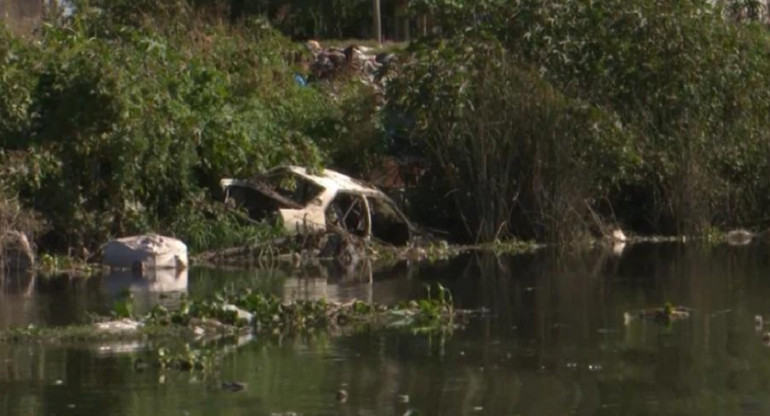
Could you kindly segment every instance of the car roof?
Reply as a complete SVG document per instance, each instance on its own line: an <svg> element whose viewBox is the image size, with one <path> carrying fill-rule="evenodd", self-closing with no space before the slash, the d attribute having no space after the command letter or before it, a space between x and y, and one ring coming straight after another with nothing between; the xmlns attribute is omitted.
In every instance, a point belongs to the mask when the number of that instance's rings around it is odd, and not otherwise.
<svg viewBox="0 0 770 416"><path fill-rule="evenodd" d="M311 172L306 167L294 166L284 166L273 170L269 173L282 170L287 170L316 184L326 189L365 195L389 199L383 192L362 182L336 171L329 169L322 169L319 173Z"/></svg>

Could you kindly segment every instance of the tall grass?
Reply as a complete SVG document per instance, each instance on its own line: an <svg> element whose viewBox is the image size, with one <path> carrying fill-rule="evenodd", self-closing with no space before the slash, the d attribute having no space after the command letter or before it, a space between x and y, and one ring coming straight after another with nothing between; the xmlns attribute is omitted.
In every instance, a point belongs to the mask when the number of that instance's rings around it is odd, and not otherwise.
<svg viewBox="0 0 770 416"><path fill-rule="evenodd" d="M470 239L492 239L504 232L547 239L576 238L600 224L618 223L639 233L687 234L742 225L754 228L769 227L770 153L770 83L765 75L770 68L770 33L767 27L747 18L737 25L725 10L707 1L662 2L654 0L565 1L521 0L505 2L486 0L468 3L441 1L416 1L417 12L433 12L435 23L444 29L442 37L426 39L412 49L397 89L391 90L390 109L415 122L408 132L412 144L432 159L432 169L440 171L459 217L465 221Z"/></svg>
<svg viewBox="0 0 770 416"><path fill-rule="evenodd" d="M601 169L626 163L623 152L624 137L611 120L596 109L566 97L540 78L535 72L494 42L461 38L424 45L413 53L423 56L406 67L403 75L391 91L391 111L409 113L416 118L418 127L412 132L413 140L418 140L439 171L458 216L464 223L468 237L476 241L488 241L513 235L555 240L573 239L588 231L592 224L586 199L603 194L597 187L604 178Z"/></svg>

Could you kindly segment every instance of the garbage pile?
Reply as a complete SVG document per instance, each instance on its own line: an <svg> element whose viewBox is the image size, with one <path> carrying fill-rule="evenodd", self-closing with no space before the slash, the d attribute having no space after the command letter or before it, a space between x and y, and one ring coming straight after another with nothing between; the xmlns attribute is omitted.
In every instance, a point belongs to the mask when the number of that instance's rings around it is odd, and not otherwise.
<svg viewBox="0 0 770 416"><path fill-rule="evenodd" d="M381 91L393 71L396 58L394 53L375 53L374 49L364 46L350 45L343 49L335 47L323 48L318 41L311 40L306 43L307 48L312 52L314 59L310 66L311 74L310 81L334 80L346 76L357 76L363 82Z"/></svg>

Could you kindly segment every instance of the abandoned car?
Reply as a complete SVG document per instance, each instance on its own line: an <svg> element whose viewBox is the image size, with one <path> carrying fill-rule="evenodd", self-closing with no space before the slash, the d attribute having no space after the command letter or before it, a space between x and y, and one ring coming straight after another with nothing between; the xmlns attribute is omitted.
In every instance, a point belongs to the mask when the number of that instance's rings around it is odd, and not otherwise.
<svg viewBox="0 0 770 416"><path fill-rule="evenodd" d="M326 169L316 174L303 167L286 166L276 168L250 179L222 179L221 183L225 196L225 202L246 210L251 218L258 220L266 219L280 222L289 234L315 233L330 231L343 231L360 237L396 245L404 245L409 241L414 230L410 222L391 199L381 191L338 172Z"/></svg>

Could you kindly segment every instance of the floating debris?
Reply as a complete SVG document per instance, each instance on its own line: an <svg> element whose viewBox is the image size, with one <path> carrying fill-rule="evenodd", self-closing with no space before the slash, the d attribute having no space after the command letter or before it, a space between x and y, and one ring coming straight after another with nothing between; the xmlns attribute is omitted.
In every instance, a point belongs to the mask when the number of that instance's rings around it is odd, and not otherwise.
<svg viewBox="0 0 770 416"><path fill-rule="evenodd" d="M339 389L336 394L336 398L337 402L342 403L346 403L348 399L348 394L347 390L343 389Z"/></svg>
<svg viewBox="0 0 770 416"><path fill-rule="evenodd" d="M108 355L128 353L132 353L144 349L145 345L141 342L134 340L121 340L117 341L112 341L105 343L100 343L95 351L99 355ZM127 332L130 334L133 330Z"/></svg>
<svg viewBox="0 0 770 416"><path fill-rule="evenodd" d="M0 342L31 340L58 342L62 341L143 340L150 335L158 338L169 337L193 342L200 341L204 342L227 338L235 342L251 339L251 335L260 333L277 334L288 334L317 329L341 331L346 327L353 329L364 327L374 327L415 332L428 332L447 333L462 325L468 315L461 311L454 309L451 294L444 286L437 285L438 289L426 298L389 306L359 301L340 303L324 300L299 300L286 303L274 296L248 290L236 292L219 293L208 299L196 300L183 300L178 309L170 310L158 304L146 315L68 327L39 328L34 326L15 328L0 332Z"/></svg>
<svg viewBox="0 0 770 416"><path fill-rule="evenodd" d="M737 229L728 232L725 236L726 241L729 245L733 245L737 246L744 245L751 243L755 235L755 234L750 231L743 229Z"/></svg>
<svg viewBox="0 0 770 416"><path fill-rule="evenodd" d="M254 314L244 310L232 304L227 304L222 307L223 312L230 312L235 314L236 321L243 321L246 323L251 323L254 318Z"/></svg>
<svg viewBox="0 0 770 416"><path fill-rule="evenodd" d="M124 319L101 322L96 323L94 326L96 330L101 331L114 333L119 332L133 332L137 330L142 327L142 323L132 319L124 318Z"/></svg>
<svg viewBox="0 0 770 416"><path fill-rule="evenodd" d="M247 384L242 382L230 381L225 381L221 383L221 388L228 391L235 392L239 392L244 390L247 386Z"/></svg>
<svg viewBox="0 0 770 416"><path fill-rule="evenodd" d="M587 364L587 369L592 372L602 371L603 367L601 364L589 364L588 366Z"/></svg>
<svg viewBox="0 0 770 416"><path fill-rule="evenodd" d="M624 313L624 325L630 325L633 321L642 320L654 321L660 324L668 324L674 321L681 320L689 318L692 309L681 306L674 306L667 302L662 308L653 308L634 311Z"/></svg>
<svg viewBox="0 0 770 416"><path fill-rule="evenodd" d="M625 234L622 229L618 228L614 228L610 234L610 238L612 242L617 243L624 243L628 242L628 238Z"/></svg>
<svg viewBox="0 0 770 416"><path fill-rule="evenodd" d="M439 284L438 289L424 298L392 306L356 301L341 303L330 302L326 300L283 302L277 297L247 290L218 293L210 298L201 300L183 300L178 309L170 310L158 305L144 316L99 322L94 324L68 327L41 328L30 326L0 332L0 342L38 341L55 343L70 342L98 342L97 346L109 346L103 351L111 353L134 352L152 346L157 349L133 363L137 372L152 363L162 370L195 371L206 373L220 368L224 356L257 334L272 336L283 336L321 329L334 333L372 328L409 331L413 333L433 333L440 335L451 333L465 319L465 315L454 309L451 294ZM229 381L227 387L232 391L241 390L237 383ZM346 390L337 396L346 400Z"/></svg>

